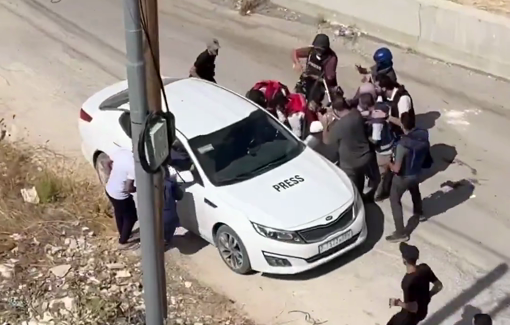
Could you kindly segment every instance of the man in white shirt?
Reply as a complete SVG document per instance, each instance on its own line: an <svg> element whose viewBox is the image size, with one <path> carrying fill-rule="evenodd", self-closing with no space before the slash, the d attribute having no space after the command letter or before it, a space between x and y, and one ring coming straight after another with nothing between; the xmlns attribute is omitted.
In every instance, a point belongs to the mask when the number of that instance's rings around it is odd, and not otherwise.
<svg viewBox="0 0 510 325"><path fill-rule="evenodd" d="M391 106L390 115L388 120L392 125L392 131L396 133L399 137L403 133L400 118L404 112L408 112L413 120L415 117L415 113L412 99L410 95L403 85L401 85L394 81L389 77L385 75L378 75L376 81L377 81L377 85L381 90L384 96Z"/></svg>
<svg viewBox="0 0 510 325"><path fill-rule="evenodd" d="M135 175L135 167L133 154L131 150L127 149L118 149L111 157L113 162L110 176L106 185L106 193L113 206L117 227L119 234L119 243L122 248L127 248L135 244L128 242L131 236L133 228L138 219L136 207L132 194L136 192Z"/></svg>

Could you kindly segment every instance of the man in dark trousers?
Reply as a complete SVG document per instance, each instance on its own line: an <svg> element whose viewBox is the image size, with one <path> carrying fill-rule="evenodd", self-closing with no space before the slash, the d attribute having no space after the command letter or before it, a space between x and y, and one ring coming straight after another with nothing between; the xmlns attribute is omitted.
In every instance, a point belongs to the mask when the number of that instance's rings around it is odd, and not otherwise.
<svg viewBox="0 0 510 325"><path fill-rule="evenodd" d="M373 190L364 197L371 200L375 190L379 183L380 177L377 164L374 153L371 149L365 127L365 121L360 112L356 109L350 109L343 98L337 98L333 100L332 108L333 118L329 118L328 115L321 115L320 119L323 125L323 139L325 144L337 148L338 154L339 167L344 171L351 180L361 195L363 195L365 176L370 176L372 180Z"/></svg>
<svg viewBox="0 0 510 325"><path fill-rule="evenodd" d="M440 292L443 288L442 284L428 265L424 264L416 265L419 258L419 251L417 247L409 245L405 243L400 243L400 251L402 256L403 262L406 267L406 273L402 280L401 285L403 293L403 300L396 298L390 298L389 303L390 307L401 307L401 311L394 315L386 325L416 325L426 317L428 312L428 306L433 296ZM434 285L431 290L430 284Z"/></svg>
<svg viewBox="0 0 510 325"><path fill-rule="evenodd" d="M203 79L212 82L216 83L215 76L215 61L217 56L219 52L220 47L219 43L217 39L211 39L207 44L207 49L198 56L194 64L190 70L190 77L194 77Z"/></svg>
<svg viewBox="0 0 510 325"><path fill-rule="evenodd" d="M423 129L415 129L414 119L407 111L401 115L401 121L404 133L400 139L395 149L395 156L394 161L389 164L390 169L394 174L391 185L390 196L390 203L396 230L392 235L386 237L386 240L392 242L400 242L409 240L409 235L405 230L402 204L401 200L404 193L409 190L412 199L414 216L418 217L420 221L424 221L422 206L422 200L419 188L419 175L423 168L429 168L431 163L430 160L430 147L428 131Z"/></svg>
<svg viewBox="0 0 510 325"><path fill-rule="evenodd" d="M487 314L480 313L474 315L472 324L475 325L492 325L492 320L491 316Z"/></svg>

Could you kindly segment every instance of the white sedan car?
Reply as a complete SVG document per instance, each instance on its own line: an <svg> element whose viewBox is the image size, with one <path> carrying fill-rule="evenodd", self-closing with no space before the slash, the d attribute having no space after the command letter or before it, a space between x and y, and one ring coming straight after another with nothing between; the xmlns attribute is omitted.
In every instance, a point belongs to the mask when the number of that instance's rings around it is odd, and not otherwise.
<svg viewBox="0 0 510 325"><path fill-rule="evenodd" d="M309 148L282 124L261 108L244 97L218 85L194 78L178 79L164 78L164 84L169 106L176 119L176 135L178 140L172 149L185 154L188 163L176 162L172 169L179 169L185 196L178 204L181 225L217 247L222 259L231 270L243 274L253 271L276 274L295 274L311 269L332 260L362 244L367 238L364 206L359 194L343 171ZM106 88L94 95L85 102L80 112L79 127L82 139L82 151L87 160L95 167L102 182L108 177L108 170L104 168L109 155L119 147L131 148L129 106L127 82L123 81Z"/></svg>

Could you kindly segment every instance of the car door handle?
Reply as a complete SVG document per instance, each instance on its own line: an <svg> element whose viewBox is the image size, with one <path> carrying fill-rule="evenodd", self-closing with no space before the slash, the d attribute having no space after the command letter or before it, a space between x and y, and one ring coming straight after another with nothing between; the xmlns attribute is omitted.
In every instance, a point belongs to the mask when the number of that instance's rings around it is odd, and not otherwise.
<svg viewBox="0 0 510 325"><path fill-rule="evenodd" d="M216 205L212 202L206 198L204 198L204 202L210 206L214 208L217 208L217 205Z"/></svg>

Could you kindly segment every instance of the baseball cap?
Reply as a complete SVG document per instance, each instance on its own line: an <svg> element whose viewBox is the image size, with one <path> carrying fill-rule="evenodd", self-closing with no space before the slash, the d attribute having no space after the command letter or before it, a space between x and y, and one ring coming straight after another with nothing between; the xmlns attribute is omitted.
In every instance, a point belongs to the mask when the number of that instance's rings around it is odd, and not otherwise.
<svg viewBox="0 0 510 325"><path fill-rule="evenodd" d="M419 258L419 250L416 246L410 245L404 242L401 242L399 248L403 259L407 261L417 261Z"/></svg>
<svg viewBox="0 0 510 325"><path fill-rule="evenodd" d="M218 51L220 48L219 42L215 37L207 42L207 49L214 52Z"/></svg>

